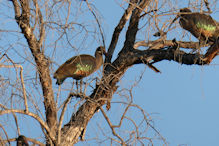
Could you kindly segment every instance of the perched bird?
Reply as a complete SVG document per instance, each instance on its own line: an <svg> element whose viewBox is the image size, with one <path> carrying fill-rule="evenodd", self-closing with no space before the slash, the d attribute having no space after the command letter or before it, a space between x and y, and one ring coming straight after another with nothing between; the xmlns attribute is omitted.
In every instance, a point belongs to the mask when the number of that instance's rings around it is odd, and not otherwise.
<svg viewBox="0 0 219 146"><path fill-rule="evenodd" d="M205 44L211 42L215 42L219 36L219 23L216 21L209 15L204 14L195 12L193 13L190 9L186 8L182 8L184 9L180 9L180 15L179 13L180 21L179 19L180 26L184 29L188 31L200 41L200 44Z"/></svg>
<svg viewBox="0 0 219 146"><path fill-rule="evenodd" d="M29 145L25 136L21 135L17 138L17 146L29 146Z"/></svg>
<svg viewBox="0 0 219 146"><path fill-rule="evenodd" d="M80 80L88 76L93 73L100 68L103 63L103 54L106 55L105 48L102 46L101 46L97 48L95 52L95 57L86 54L78 55L80 56L75 56L66 61L65 63L60 66L54 74L54 78L58 80L57 81L56 84L61 85L64 81L66 78L71 77L76 80L76 85L78 85L78 80Z"/></svg>

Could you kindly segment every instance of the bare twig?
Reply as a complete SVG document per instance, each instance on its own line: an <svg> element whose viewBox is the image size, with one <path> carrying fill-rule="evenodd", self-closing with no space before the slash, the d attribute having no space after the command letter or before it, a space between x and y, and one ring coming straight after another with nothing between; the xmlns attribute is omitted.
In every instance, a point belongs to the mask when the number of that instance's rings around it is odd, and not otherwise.
<svg viewBox="0 0 219 146"><path fill-rule="evenodd" d="M121 127L122 123L122 121L123 121L128 110L131 104L130 102L126 107L123 113L121 119L120 117L120 121L118 125L112 125L113 128Z"/></svg>
<svg viewBox="0 0 219 146"><path fill-rule="evenodd" d="M153 9L155 10L151 10L147 12L146 12L142 15L140 16L141 18L150 13L158 11L157 9Z"/></svg>
<svg viewBox="0 0 219 146"><path fill-rule="evenodd" d="M23 95L25 108L25 109L28 113L28 105L27 100L26 91L24 83L23 74L23 67L20 65L15 64L11 65L4 65L0 64L0 69L1 67L8 68L12 68L17 67L15 68L20 68L20 76L22 88L23 92L22 91Z"/></svg>
<svg viewBox="0 0 219 146"><path fill-rule="evenodd" d="M0 126L2 129L7 139L6 141L9 143L10 146L10 143L8 135L3 125L0 124Z"/></svg>
<svg viewBox="0 0 219 146"><path fill-rule="evenodd" d="M104 111L102 107L100 107L100 109L103 115L111 129L114 136L115 136L120 140L122 145L125 145L125 143L123 139L116 133L114 128L110 120Z"/></svg>
<svg viewBox="0 0 219 146"><path fill-rule="evenodd" d="M142 113L144 117L145 122L157 133L164 142L166 144L167 146L167 144L165 139L155 127L148 122L148 119L146 115L144 110L138 105L134 104L130 105L137 108L142 112Z"/></svg>
<svg viewBox="0 0 219 146"><path fill-rule="evenodd" d="M86 3L90 11L94 17L98 25L99 29L102 39L103 46L106 47L105 42L103 31L99 21L95 13L92 9L89 3L88 2L87 0Z"/></svg>
<svg viewBox="0 0 219 146"><path fill-rule="evenodd" d="M136 140L139 136L139 131L138 127L133 119L126 116L124 117L133 123L131 124L135 125L134 126L136 130L135 132L136 134ZM129 139L129 140L126 141L132 140L131 139L131 135Z"/></svg>
<svg viewBox="0 0 219 146"><path fill-rule="evenodd" d="M17 129L18 135L20 135L20 130L18 122L17 117L15 113L12 113L12 114L14 118Z"/></svg>
<svg viewBox="0 0 219 146"><path fill-rule="evenodd" d="M144 108L143 110L139 105L135 104L133 104L122 102L114 102L112 103L126 104L130 106L131 107L135 107L139 110L140 110L144 118L144 120L147 124L147 125L153 129L159 136L164 142L167 146L167 144L165 138L161 135L159 131L148 121L151 120L146 117L150 115L146 115L145 110L144 112ZM126 118L128 117L123 117ZM147 137L146 139L148 139Z"/></svg>
<svg viewBox="0 0 219 146"><path fill-rule="evenodd" d="M41 142L31 138L26 137L27 140L37 145L41 146L45 146L45 144L41 143Z"/></svg>
<svg viewBox="0 0 219 146"><path fill-rule="evenodd" d="M209 13L212 13L211 9L210 9L208 0L204 0L205 5L208 10Z"/></svg>
<svg viewBox="0 0 219 146"><path fill-rule="evenodd" d="M44 144L39 141L35 140L36 139L29 138L25 136L26 140L31 142L40 146L46 146ZM17 138L10 138L12 139L4 140L3 139L4 144L6 140L7 141L12 142L17 140Z"/></svg>
<svg viewBox="0 0 219 146"><path fill-rule="evenodd" d="M40 31L39 41L37 42L39 42L39 46L41 47L43 42L45 38L45 30L43 18L42 14L39 8L37 0L33 0L34 4L36 8L36 14L35 23L37 23L38 19L39 16Z"/></svg>
<svg viewBox="0 0 219 146"><path fill-rule="evenodd" d="M25 106L25 110L28 112L29 111L28 108L27 100L26 91L24 83L23 74L23 68L24 67L20 66L20 73L21 81L23 92L24 100Z"/></svg>
<svg viewBox="0 0 219 146"><path fill-rule="evenodd" d="M55 141L55 137L52 137L50 130L46 123L37 115L31 112L28 112L24 110L10 109L6 108L4 105L0 104L0 107L4 108L5 110L0 111L0 115L8 114L13 113L18 113L22 114L27 115L33 118L37 121L38 121L41 126L46 130L49 136L52 141Z"/></svg>
<svg viewBox="0 0 219 146"><path fill-rule="evenodd" d="M65 112L67 108L67 106L70 101L72 97L70 94L66 100L65 100L62 110L59 120L58 129L58 136L57 143L60 144L61 136L61 128L63 121Z"/></svg>

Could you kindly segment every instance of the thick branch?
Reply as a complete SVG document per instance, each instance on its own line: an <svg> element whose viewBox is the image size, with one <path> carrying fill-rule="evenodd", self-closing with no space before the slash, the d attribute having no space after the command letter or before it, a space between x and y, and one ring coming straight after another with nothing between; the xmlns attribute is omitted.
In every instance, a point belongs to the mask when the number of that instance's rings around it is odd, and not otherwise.
<svg viewBox="0 0 219 146"><path fill-rule="evenodd" d="M43 17L41 12L38 6L38 4L37 0L33 0L34 3L36 8L36 16L35 21L39 21L40 26L39 30L40 28L40 32L39 41L38 40L39 43L40 48L41 47L45 37L45 30ZM38 18L39 16L39 20Z"/></svg>
<svg viewBox="0 0 219 146"><path fill-rule="evenodd" d="M52 81L50 75L49 65L49 61L48 60L40 49L40 45L41 45L37 40L30 25L29 19L30 15L29 5L28 0L20 0L20 3L22 11L21 17L20 14L19 7L16 1L15 0L13 1L15 12L15 18L23 33L26 39L28 44L36 63L37 71L38 71L41 84L43 90L44 100L45 109L46 113L46 117L48 125L51 130L52 135L55 136L56 132L56 126L57 118L56 107L54 99L53 91L52 86ZM39 29L42 30L43 28ZM43 27L43 25L40 26Z"/></svg>
<svg viewBox="0 0 219 146"><path fill-rule="evenodd" d="M214 58L215 57L218 55L219 51L219 39L215 44L211 45L212 46L208 49L206 54L205 55L203 60L207 63L209 64Z"/></svg>
<svg viewBox="0 0 219 146"><path fill-rule="evenodd" d="M191 65L195 64L197 65L201 65L208 64L202 60L203 56L203 55L188 53L185 52L180 50L176 50L171 48L170 49L164 50L149 50L143 51L137 50L134 56L129 57L137 57L137 58L133 60L135 60L134 64L137 64L144 63L144 60L149 61L159 62L165 60L174 61L182 64Z"/></svg>
<svg viewBox="0 0 219 146"><path fill-rule="evenodd" d="M137 31L138 33L138 27L139 21L141 17L142 16L140 16L143 10L150 4L151 0L141 0L139 3L138 8L134 9L132 15L130 19L130 21L126 35L126 38L123 49L121 51L119 54L119 55L123 55L126 54L129 50L133 48L135 42Z"/></svg>
<svg viewBox="0 0 219 146"><path fill-rule="evenodd" d="M119 38L119 36L126 23L129 19L132 13L132 12L136 6L135 6L138 0L130 0L129 6L128 7L125 11L122 17L121 18L119 23L114 30L114 31L111 41L108 51L108 57L107 55L106 61L107 63L111 62L111 59L113 54Z"/></svg>
<svg viewBox="0 0 219 146"><path fill-rule="evenodd" d="M149 47L147 48L151 50L154 49L161 49L169 46L173 46L177 43L179 48L194 49L198 48L200 46L199 43L200 42L193 42L177 41L175 42L171 40L156 40L154 41L150 41L146 42L144 41L140 41L135 43L134 48L136 49L140 46ZM201 47L203 47L202 45Z"/></svg>

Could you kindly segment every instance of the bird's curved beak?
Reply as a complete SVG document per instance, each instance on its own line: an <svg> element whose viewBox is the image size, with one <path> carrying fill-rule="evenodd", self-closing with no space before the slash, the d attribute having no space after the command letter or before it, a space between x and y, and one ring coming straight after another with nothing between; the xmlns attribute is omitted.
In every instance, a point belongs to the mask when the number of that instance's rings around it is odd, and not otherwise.
<svg viewBox="0 0 219 146"><path fill-rule="evenodd" d="M105 56L106 58L108 55L108 53L104 50L103 49L103 53Z"/></svg>

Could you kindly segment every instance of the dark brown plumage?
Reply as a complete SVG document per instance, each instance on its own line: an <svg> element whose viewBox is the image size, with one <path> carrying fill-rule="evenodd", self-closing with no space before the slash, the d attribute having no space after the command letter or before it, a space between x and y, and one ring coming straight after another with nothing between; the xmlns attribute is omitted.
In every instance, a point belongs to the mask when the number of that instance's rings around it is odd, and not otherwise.
<svg viewBox="0 0 219 146"><path fill-rule="evenodd" d="M201 42L207 43L210 42L215 42L219 36L219 24L209 15L204 14L195 12L194 14L190 9L186 8L182 8L184 9L180 9L180 15L179 13L180 18L179 22L182 28L188 31L194 36Z"/></svg>
<svg viewBox="0 0 219 146"><path fill-rule="evenodd" d="M25 136L21 135L17 138L17 146L29 146L29 145Z"/></svg>
<svg viewBox="0 0 219 146"><path fill-rule="evenodd" d="M56 84L61 85L67 77L72 77L73 79L80 80L83 78L88 76L93 73L100 68L103 63L103 59L102 55L105 54L105 48L102 46L101 46L97 48L95 53L95 57L86 54L78 55L80 56L75 56L66 61L65 63L60 66L54 74L54 78L58 80L57 81Z"/></svg>

